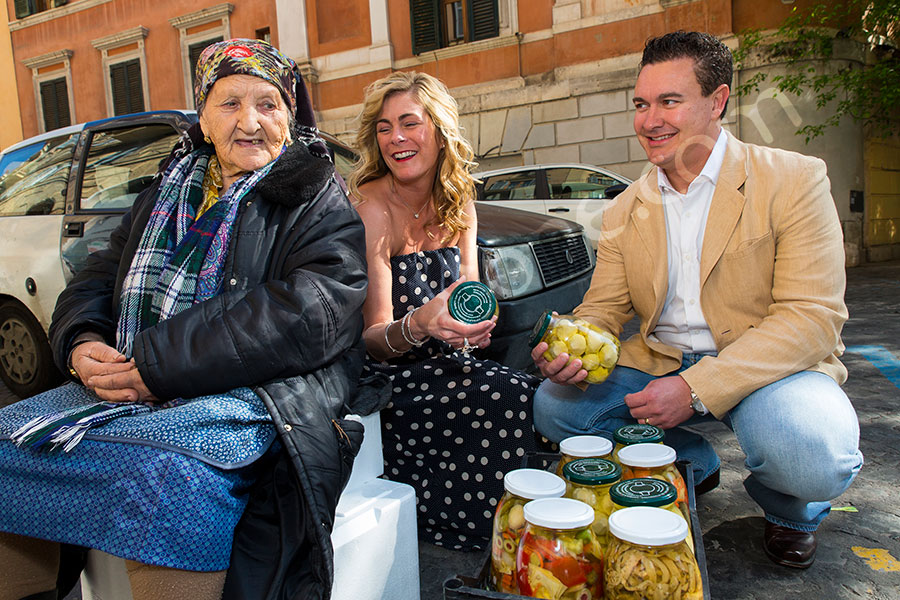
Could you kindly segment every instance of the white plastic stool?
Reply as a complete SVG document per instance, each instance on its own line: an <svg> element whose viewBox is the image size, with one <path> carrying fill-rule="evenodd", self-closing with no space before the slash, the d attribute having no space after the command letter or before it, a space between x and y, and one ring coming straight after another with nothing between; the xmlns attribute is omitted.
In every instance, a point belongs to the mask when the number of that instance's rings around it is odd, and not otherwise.
<svg viewBox="0 0 900 600"><path fill-rule="evenodd" d="M332 537L335 569L332 600L419 600L418 553L414 489L410 486L377 478L383 474L383 457L381 443L380 415L376 413L365 417L349 416L362 422L365 428L364 440L354 464L349 481L338 503ZM123 559L92 549L80 580L83 600L133 600Z"/></svg>

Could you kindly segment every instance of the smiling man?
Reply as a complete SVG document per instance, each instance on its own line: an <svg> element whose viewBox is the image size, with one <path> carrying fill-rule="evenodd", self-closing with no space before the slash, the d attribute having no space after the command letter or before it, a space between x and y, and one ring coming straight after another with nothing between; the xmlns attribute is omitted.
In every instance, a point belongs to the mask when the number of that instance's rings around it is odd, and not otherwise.
<svg viewBox="0 0 900 600"><path fill-rule="evenodd" d="M848 315L843 300L845 282L842 234L824 163L814 157L742 143L722 128L733 78L730 50L710 34L677 31L646 42L634 95L634 131L654 168L624 191L605 212L592 285L574 314L618 335L636 313L641 331L623 343L618 366L604 383L589 386L585 392L575 385L587 376L579 358L562 354L549 363L542 356L547 344L538 344L531 355L546 378L535 395L535 426L552 441L579 434L611 435L618 427L636 422L665 429L665 442L692 463L698 494L718 484L719 460L709 441L681 426L717 420L733 430L746 456L746 490L765 513L764 550L775 563L796 568L811 566L816 550L815 530L831 509L829 501L845 491L862 465L857 415L840 386L848 374L838 358L844 349L839 334Z"/></svg>

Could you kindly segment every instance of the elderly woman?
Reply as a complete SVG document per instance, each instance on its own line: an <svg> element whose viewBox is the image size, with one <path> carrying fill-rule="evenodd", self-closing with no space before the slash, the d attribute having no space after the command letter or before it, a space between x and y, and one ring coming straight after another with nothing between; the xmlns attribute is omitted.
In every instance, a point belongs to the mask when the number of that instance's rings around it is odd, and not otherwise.
<svg viewBox="0 0 900 600"><path fill-rule="evenodd" d="M362 434L359 425L338 419L347 409L362 367L361 308L367 291L363 225L339 186L313 122L309 100L295 63L265 42L238 39L216 43L201 53L194 90L200 119L109 240L60 296L49 335L59 365L72 375L70 384L0 410L0 599L55 598L60 543L97 548L126 559L135 599L206 599L225 598L321 597L330 592L332 576L330 533L336 504Z"/></svg>
<svg viewBox="0 0 900 600"><path fill-rule="evenodd" d="M451 317L447 298L463 280L478 281L474 179L469 173L474 152L460 133L457 104L443 83L428 74L397 71L368 86L356 141L362 157L349 183L366 228L369 291L363 309L368 370L392 378L391 404L381 413L386 476L416 488L421 539L453 549L475 549L484 546L490 536L493 510L503 490L504 473L519 467L524 453L536 449L531 417L531 401L538 379L493 362L469 356L466 346L488 346L495 319L467 325Z"/></svg>

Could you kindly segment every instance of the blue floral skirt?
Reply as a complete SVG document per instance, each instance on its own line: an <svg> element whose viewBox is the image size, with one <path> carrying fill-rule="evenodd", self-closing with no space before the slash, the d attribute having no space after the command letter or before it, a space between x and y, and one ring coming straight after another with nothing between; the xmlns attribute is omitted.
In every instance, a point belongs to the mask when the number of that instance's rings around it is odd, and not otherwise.
<svg viewBox="0 0 900 600"><path fill-rule="evenodd" d="M244 388L225 394L198 398L137 415L121 417L87 432L83 440L69 452L16 446L9 440L11 433L36 416L66 410L98 400L81 385L69 384L0 409L0 531L88 547L143 563L195 571L216 571L228 568L234 529L246 506L250 486L255 480L254 465L271 447L276 434L264 404L251 390Z"/></svg>

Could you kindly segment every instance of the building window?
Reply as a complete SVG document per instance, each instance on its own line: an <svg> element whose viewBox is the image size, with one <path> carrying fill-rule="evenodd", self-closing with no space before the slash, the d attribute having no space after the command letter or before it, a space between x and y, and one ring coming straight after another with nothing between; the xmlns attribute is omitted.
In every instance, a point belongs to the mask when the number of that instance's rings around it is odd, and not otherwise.
<svg viewBox="0 0 900 600"><path fill-rule="evenodd" d="M500 21L498 9L498 0L410 0L410 7L413 53L417 54L462 43L488 39L499 35Z"/></svg>
<svg viewBox="0 0 900 600"><path fill-rule="evenodd" d="M65 49L23 60L25 66L32 69L35 101L37 112L37 124L39 132L44 132L75 123L75 116L71 75L70 58L73 54L72 50Z"/></svg>
<svg viewBox="0 0 900 600"><path fill-rule="evenodd" d="M44 126L44 130L48 131L67 126L72 124L70 116L66 78L62 77L40 82L39 86Z"/></svg>
<svg viewBox="0 0 900 600"><path fill-rule="evenodd" d="M210 44L231 38L230 25L230 14L234 9L234 5L230 3L224 3L181 16L169 19L170 24L179 30L182 60L183 82L185 97L185 105L190 108L195 108L193 88L196 76L195 70L200 54Z"/></svg>
<svg viewBox="0 0 900 600"><path fill-rule="evenodd" d="M101 51L103 68L106 73L105 84L107 111L108 116L115 116L148 110L148 98L149 98L144 41L149 29L139 26L132 29L91 41L92 45Z"/></svg>
<svg viewBox="0 0 900 600"><path fill-rule="evenodd" d="M132 59L110 65L109 72L113 111L115 116L144 111L145 107L143 91L140 59Z"/></svg>
<svg viewBox="0 0 900 600"><path fill-rule="evenodd" d="M51 8L62 6L67 4L69 0L15 0L15 15L17 19L22 19L34 14L45 11Z"/></svg>

